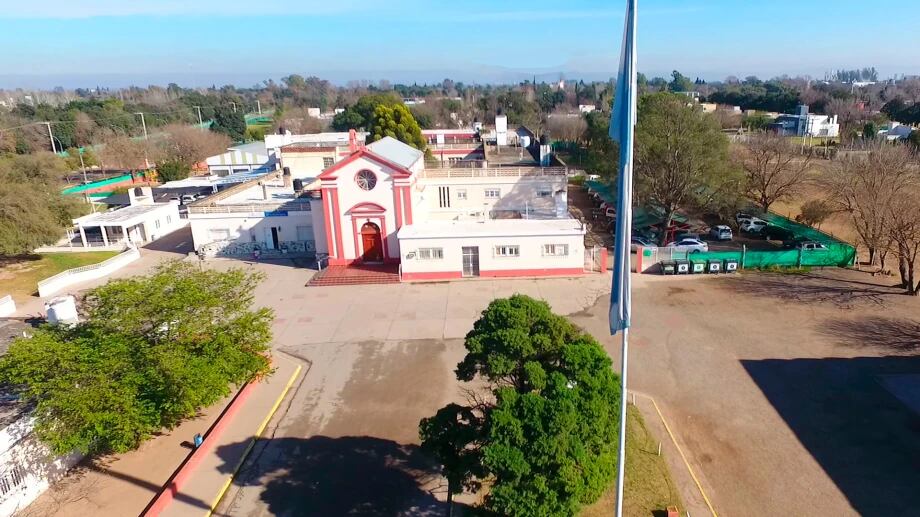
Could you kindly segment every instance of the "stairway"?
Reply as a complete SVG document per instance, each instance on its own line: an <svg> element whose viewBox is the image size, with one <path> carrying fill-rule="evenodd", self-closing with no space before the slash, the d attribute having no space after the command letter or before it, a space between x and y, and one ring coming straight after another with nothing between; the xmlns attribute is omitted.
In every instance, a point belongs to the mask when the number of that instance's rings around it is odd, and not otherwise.
<svg viewBox="0 0 920 517"><path fill-rule="evenodd" d="M399 283L398 265L354 265L350 266L330 266L314 275L306 285L310 287L327 286L385 284L395 284Z"/></svg>

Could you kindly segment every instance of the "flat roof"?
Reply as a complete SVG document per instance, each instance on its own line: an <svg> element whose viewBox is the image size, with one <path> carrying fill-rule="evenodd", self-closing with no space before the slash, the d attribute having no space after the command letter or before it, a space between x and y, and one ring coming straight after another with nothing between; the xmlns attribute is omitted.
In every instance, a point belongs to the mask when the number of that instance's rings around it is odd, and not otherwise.
<svg viewBox="0 0 920 517"><path fill-rule="evenodd" d="M292 188L283 186L283 180L277 179L271 180L264 181L268 196L266 200L263 191L263 186L255 182L247 188L242 189L216 201L215 205L258 204L276 204L283 203L295 200L297 197Z"/></svg>
<svg viewBox="0 0 920 517"><path fill-rule="evenodd" d="M74 219L74 223L84 227L93 226L109 226L132 225L140 223L148 216L156 212L169 207L172 203L154 203L156 204L138 205L133 205L106 212L99 212L78 218Z"/></svg>
<svg viewBox="0 0 920 517"><path fill-rule="evenodd" d="M449 238L476 237L505 237L555 235L584 235L585 227L580 221L570 218L563 219L492 219L481 221L470 220L466 221L429 221L424 223L403 226L398 232L398 239Z"/></svg>

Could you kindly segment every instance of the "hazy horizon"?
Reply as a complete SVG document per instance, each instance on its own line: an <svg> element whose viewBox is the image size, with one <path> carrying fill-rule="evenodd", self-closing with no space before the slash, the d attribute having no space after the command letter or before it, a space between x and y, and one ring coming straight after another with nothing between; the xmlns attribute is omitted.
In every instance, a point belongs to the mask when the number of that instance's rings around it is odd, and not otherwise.
<svg viewBox="0 0 920 517"><path fill-rule="evenodd" d="M189 88L228 84L245 87L291 74L314 75L341 85L351 80L432 83L447 78L468 83L512 83L537 75L538 79L578 78L602 80L614 75L622 32L624 1L570 0L563 9L550 0L536 0L526 5L500 5L484 0L439 5L413 0L319 2L315 0L263 0L256 5L240 0L137 0L131 3L112 0L47 0L39 5L18 3L0 10L0 42L7 51L0 55L0 88L115 87L176 83ZM898 6L884 9L856 0L838 0L831 6L817 0L774 0L768 3L725 0L642 0L639 9L639 69L649 76L666 76L675 69L694 79L720 80L730 75L768 78L781 75L821 77L835 70L875 66L882 77L920 72L920 7Z"/></svg>

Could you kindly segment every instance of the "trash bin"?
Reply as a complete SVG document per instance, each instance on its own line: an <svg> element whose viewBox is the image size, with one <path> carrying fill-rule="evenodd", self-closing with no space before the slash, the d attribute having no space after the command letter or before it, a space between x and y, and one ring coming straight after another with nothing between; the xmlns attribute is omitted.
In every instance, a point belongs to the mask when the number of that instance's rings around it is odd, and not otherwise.
<svg viewBox="0 0 920 517"><path fill-rule="evenodd" d="M661 267L661 271L663 275L674 275L676 271L675 261L663 261L660 263Z"/></svg>
<svg viewBox="0 0 920 517"><path fill-rule="evenodd" d="M706 272L710 274L717 274L722 272L722 260L716 260L710 259L706 261Z"/></svg>
<svg viewBox="0 0 920 517"><path fill-rule="evenodd" d="M690 261L683 259L678 259L674 261L675 265L675 273L679 275L686 274L690 274Z"/></svg>
<svg viewBox="0 0 920 517"><path fill-rule="evenodd" d="M726 259L724 266L724 271L727 273L732 273L736 272L739 268L739 261L736 259Z"/></svg>
<svg viewBox="0 0 920 517"><path fill-rule="evenodd" d="M691 272L694 274L701 274L705 273L706 269L706 264L704 261L698 260L696 261L691 261Z"/></svg>

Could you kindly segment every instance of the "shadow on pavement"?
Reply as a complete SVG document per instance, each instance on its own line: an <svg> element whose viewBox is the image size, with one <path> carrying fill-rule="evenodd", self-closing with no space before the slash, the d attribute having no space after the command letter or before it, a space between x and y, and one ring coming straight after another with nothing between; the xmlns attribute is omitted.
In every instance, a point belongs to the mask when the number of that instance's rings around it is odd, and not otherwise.
<svg viewBox="0 0 920 517"><path fill-rule="evenodd" d="M741 360L741 364L808 451L821 466L860 515L873 516L899 515L916 508L918 489L920 485L920 415L912 412L878 382L884 375L920 373L920 357L894 357Z"/></svg>
<svg viewBox="0 0 920 517"><path fill-rule="evenodd" d="M855 320L851 319L836 319L823 322L819 327L819 332L840 341L849 346L873 348L899 353L920 352L920 323L910 320L888 318L875 316Z"/></svg>
<svg viewBox="0 0 920 517"><path fill-rule="evenodd" d="M423 456L418 446L400 444L393 441L364 436L335 438L317 436L309 439L275 438L270 440L247 465L234 482L238 486L262 486L260 497L269 514L291 516L396 515L445 516L445 504L434 497L433 492L446 490L438 483L441 468ZM217 454L225 461L220 470L228 473L232 471L239 453L240 443L217 447ZM248 513L251 509L245 508L242 513Z"/></svg>

